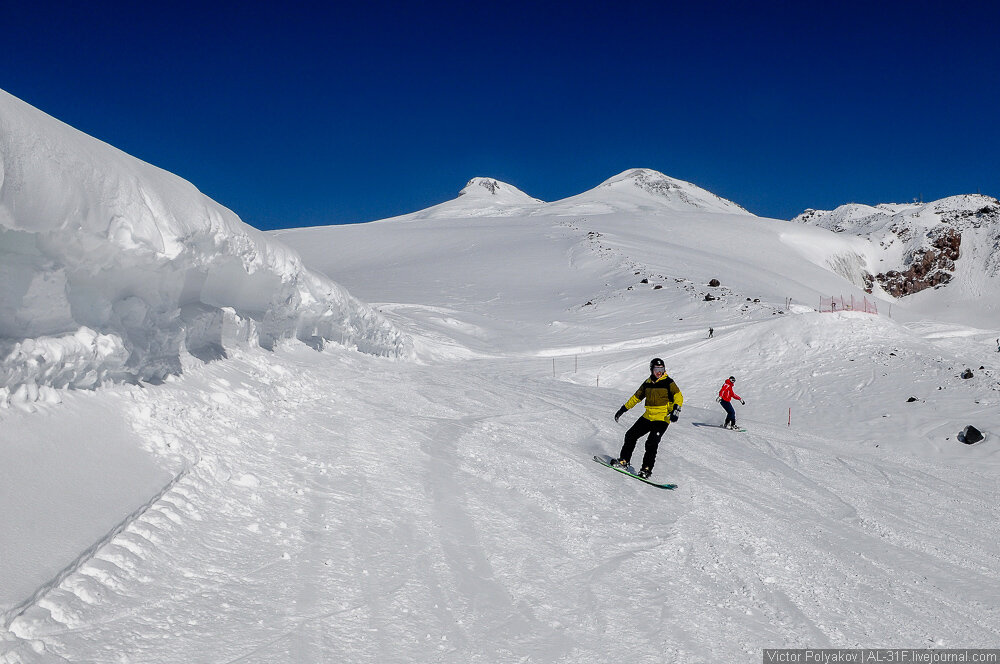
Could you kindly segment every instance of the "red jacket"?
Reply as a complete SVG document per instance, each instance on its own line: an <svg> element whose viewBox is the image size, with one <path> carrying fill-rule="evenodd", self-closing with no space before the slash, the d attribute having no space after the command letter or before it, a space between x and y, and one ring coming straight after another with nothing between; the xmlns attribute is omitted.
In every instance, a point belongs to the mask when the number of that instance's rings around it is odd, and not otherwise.
<svg viewBox="0 0 1000 664"><path fill-rule="evenodd" d="M733 388L733 383L728 378L720 390L719 395L720 399L724 401L729 402L731 399L742 400L740 396L734 393Z"/></svg>

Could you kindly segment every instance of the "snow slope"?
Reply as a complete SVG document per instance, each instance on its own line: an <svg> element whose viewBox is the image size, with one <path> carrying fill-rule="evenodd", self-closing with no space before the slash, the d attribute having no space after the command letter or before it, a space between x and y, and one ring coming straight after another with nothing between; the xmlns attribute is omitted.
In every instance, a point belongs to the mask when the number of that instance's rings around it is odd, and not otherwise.
<svg viewBox="0 0 1000 664"><path fill-rule="evenodd" d="M619 342L623 336L639 341L664 334L664 320L649 317L647 308L682 307L681 314L711 315L721 306L703 301L708 293L728 304L722 317L764 310L769 314L791 297L796 304L816 304L820 295L863 292L830 267L866 248L863 239L836 235L825 230L741 214L722 214L690 208L680 212L663 207L641 215L622 211L632 199L630 192L620 200L612 195L605 214L595 215L587 199L574 208L567 198L551 216L536 210L529 216L498 219L478 216L418 220L413 223L385 222L338 227L275 231L275 236L298 250L306 262L385 311L405 305L416 316L414 304L426 305L423 324L442 327L445 338L465 327L465 345L487 352L499 343L506 352L525 352L524 344L547 344L567 349ZM466 319L452 323L441 319L460 303ZM373 260L367 246L377 247L378 260ZM720 288L707 287L712 278L721 280ZM477 338L489 337L487 345L478 345ZM392 319L406 329L409 320ZM608 324L595 327L594 320L607 320Z"/></svg>
<svg viewBox="0 0 1000 664"><path fill-rule="evenodd" d="M469 198L462 216L415 215L377 223L276 232L275 246L291 247L307 266L361 297L413 343L414 355L388 359L331 343L320 352L290 336L268 351L248 343L157 384L118 384L90 391L61 391L61 403L36 402L34 411L0 407L0 483L4 541L0 554L0 661L23 664L42 662L759 662L764 647L988 647L1000 640L1000 523L997 319L986 329L945 322L893 302L892 315L819 314L810 306L820 295L860 293L850 271L868 241L819 228L704 207L639 204L631 185L510 215L480 216ZM679 483L675 492L657 490L601 467L590 456L616 452L637 408L616 424L611 416L643 380L653 355L661 357L686 396L681 418L664 436L653 477ZM731 373L746 404L736 406L744 434L723 431L715 393ZM29 496L30 482L57 461L41 445L77 450L82 463ZM51 532L75 505L92 537ZM971 422L988 433L985 442L966 447L955 438ZM131 495L105 495L107 477L120 477ZM101 445L112 450L96 472L85 464ZM95 434L84 414L97 411L106 426ZM16 572L33 580L8 591ZM30 552L58 546L46 562Z"/></svg>
<svg viewBox="0 0 1000 664"><path fill-rule="evenodd" d="M201 194L190 183L127 155L61 123L0 90L0 281L0 402L30 403L40 398L57 398L50 388L84 388L121 380L158 380L181 371L184 364L221 355L233 344L256 343L270 348L281 338L294 337L320 344L327 340L347 343L374 353L398 355L408 352L405 338L340 286L308 270L293 251L240 221L235 214Z"/></svg>
<svg viewBox="0 0 1000 664"><path fill-rule="evenodd" d="M56 420L28 416L18 427L5 422L0 447L0 532L0 609L7 617L61 579L91 554L102 537L109 537L188 472L198 457L177 454L175 442L151 446L123 415L114 389L96 403L73 392L119 383L156 384L246 347L273 347L286 338L297 338L318 349L330 341L380 355L407 357L412 353L409 339L370 307L353 298L343 287L306 268L294 251L240 221L232 212L202 195L189 183L84 135L0 90L0 410L33 411L62 403Z"/></svg>

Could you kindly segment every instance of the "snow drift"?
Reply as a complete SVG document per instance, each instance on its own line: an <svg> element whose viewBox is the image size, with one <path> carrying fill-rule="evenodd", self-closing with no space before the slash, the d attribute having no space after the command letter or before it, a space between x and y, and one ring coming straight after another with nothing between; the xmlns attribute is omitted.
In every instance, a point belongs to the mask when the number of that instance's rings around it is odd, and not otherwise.
<svg viewBox="0 0 1000 664"><path fill-rule="evenodd" d="M52 387L89 388L108 381L159 379L180 371L190 358L208 359L224 355L229 346L252 343L271 348L279 339L296 337L317 346L332 340L369 353L394 356L408 353L408 338L330 279L306 269L297 253L241 221L236 214L205 196L187 181L141 161L72 128L0 90L0 403L15 395L32 400Z"/></svg>

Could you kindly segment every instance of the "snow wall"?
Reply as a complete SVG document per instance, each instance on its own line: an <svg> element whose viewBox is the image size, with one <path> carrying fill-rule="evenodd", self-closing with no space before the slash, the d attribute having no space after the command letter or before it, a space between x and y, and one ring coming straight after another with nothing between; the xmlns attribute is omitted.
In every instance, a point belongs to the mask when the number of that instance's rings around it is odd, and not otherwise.
<svg viewBox="0 0 1000 664"><path fill-rule="evenodd" d="M373 354L397 357L413 355L411 341L370 307L321 274L309 271L295 251L241 221L236 214L203 195L189 182L128 155L58 121L0 90L0 406L15 400L34 401L52 388L91 388L110 381L155 381L182 371L186 362L224 357L227 348L257 344L268 349L281 339L297 338L318 347L330 341Z"/></svg>

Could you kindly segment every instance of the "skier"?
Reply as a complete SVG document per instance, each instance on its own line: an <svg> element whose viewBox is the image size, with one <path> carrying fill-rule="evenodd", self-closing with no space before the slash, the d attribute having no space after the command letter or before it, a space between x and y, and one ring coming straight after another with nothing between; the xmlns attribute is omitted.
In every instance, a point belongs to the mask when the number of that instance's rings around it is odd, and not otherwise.
<svg viewBox="0 0 1000 664"><path fill-rule="evenodd" d="M740 401L741 405L745 405L745 401L738 395L734 393L733 388L736 380L734 376L730 376L725 382L719 392L717 400L727 412L727 417L723 425L724 428L737 429L735 412L733 407L730 402L731 399L736 399Z"/></svg>
<svg viewBox="0 0 1000 664"><path fill-rule="evenodd" d="M714 332L714 328L711 328L710 326L708 337L711 338L713 337Z"/></svg>
<svg viewBox="0 0 1000 664"><path fill-rule="evenodd" d="M624 468L629 467L632 454L639 438L647 434L642 465L638 475L643 478L648 478L651 474L660 440L671 422L677 422L683 401L683 396L675 382L666 374L663 359L653 358L650 363L650 377L643 383L629 400L615 413L614 418L617 423L622 415L641 401L645 400L645 413L625 432L624 441L619 458L613 462Z"/></svg>

